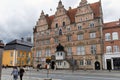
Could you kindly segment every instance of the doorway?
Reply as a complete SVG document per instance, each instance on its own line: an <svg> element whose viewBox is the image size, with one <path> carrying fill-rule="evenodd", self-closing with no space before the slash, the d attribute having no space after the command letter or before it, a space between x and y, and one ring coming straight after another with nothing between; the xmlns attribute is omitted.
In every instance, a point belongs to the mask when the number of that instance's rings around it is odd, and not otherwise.
<svg viewBox="0 0 120 80"><path fill-rule="evenodd" d="M111 59L108 59L106 60L107 64L107 70L111 70L112 69L111 64Z"/></svg>
<svg viewBox="0 0 120 80"><path fill-rule="evenodd" d="M95 64L95 70L100 70L100 62L96 61Z"/></svg>

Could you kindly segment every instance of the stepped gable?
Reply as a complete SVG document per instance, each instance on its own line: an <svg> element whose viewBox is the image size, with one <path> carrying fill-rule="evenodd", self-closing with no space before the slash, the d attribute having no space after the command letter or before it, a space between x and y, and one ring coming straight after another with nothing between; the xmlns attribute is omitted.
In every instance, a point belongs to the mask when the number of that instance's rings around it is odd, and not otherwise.
<svg viewBox="0 0 120 80"><path fill-rule="evenodd" d="M90 4L90 6L92 9L94 13L94 18L100 17L100 2L98 2ZM77 8L73 8L75 9L69 9L67 12L68 17L69 16L71 23L74 23L75 21L75 15L77 11ZM46 19L47 21L49 26L51 26L53 20L55 15L49 16L47 14Z"/></svg>

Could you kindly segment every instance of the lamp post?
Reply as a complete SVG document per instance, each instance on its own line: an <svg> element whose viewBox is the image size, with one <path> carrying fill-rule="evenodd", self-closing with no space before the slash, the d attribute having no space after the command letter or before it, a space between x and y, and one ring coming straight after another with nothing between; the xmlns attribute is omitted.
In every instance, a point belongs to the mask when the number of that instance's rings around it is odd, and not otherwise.
<svg viewBox="0 0 120 80"><path fill-rule="evenodd" d="M1 80L1 76L2 68L2 55L4 47L4 45L2 41L0 41L0 80Z"/></svg>
<svg viewBox="0 0 120 80"><path fill-rule="evenodd" d="M83 59L84 57L84 71L86 71L86 57L84 55Z"/></svg>

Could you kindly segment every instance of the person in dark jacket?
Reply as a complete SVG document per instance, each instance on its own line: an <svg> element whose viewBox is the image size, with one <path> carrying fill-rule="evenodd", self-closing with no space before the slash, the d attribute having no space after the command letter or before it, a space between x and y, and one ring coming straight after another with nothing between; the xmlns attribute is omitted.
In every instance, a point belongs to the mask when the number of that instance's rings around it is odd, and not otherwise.
<svg viewBox="0 0 120 80"><path fill-rule="evenodd" d="M24 72L25 72L23 68L21 67L19 71L20 80L22 80L22 78L24 74Z"/></svg>

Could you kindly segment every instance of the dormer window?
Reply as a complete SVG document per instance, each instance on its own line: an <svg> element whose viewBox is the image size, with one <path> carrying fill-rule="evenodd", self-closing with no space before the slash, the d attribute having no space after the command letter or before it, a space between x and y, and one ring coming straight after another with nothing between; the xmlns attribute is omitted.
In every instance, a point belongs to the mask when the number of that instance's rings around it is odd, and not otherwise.
<svg viewBox="0 0 120 80"><path fill-rule="evenodd" d="M82 19L82 17L80 20L81 23Z"/></svg>
<svg viewBox="0 0 120 80"><path fill-rule="evenodd" d="M94 26L94 23L90 23L89 26L91 28L95 27Z"/></svg>
<svg viewBox="0 0 120 80"><path fill-rule="evenodd" d="M82 26L78 26L78 30L81 30L82 28Z"/></svg>
<svg viewBox="0 0 120 80"><path fill-rule="evenodd" d="M65 26L65 22L63 22L63 26Z"/></svg>
<svg viewBox="0 0 120 80"><path fill-rule="evenodd" d="M58 27L58 23L57 22L55 26L56 26L57 29Z"/></svg>

